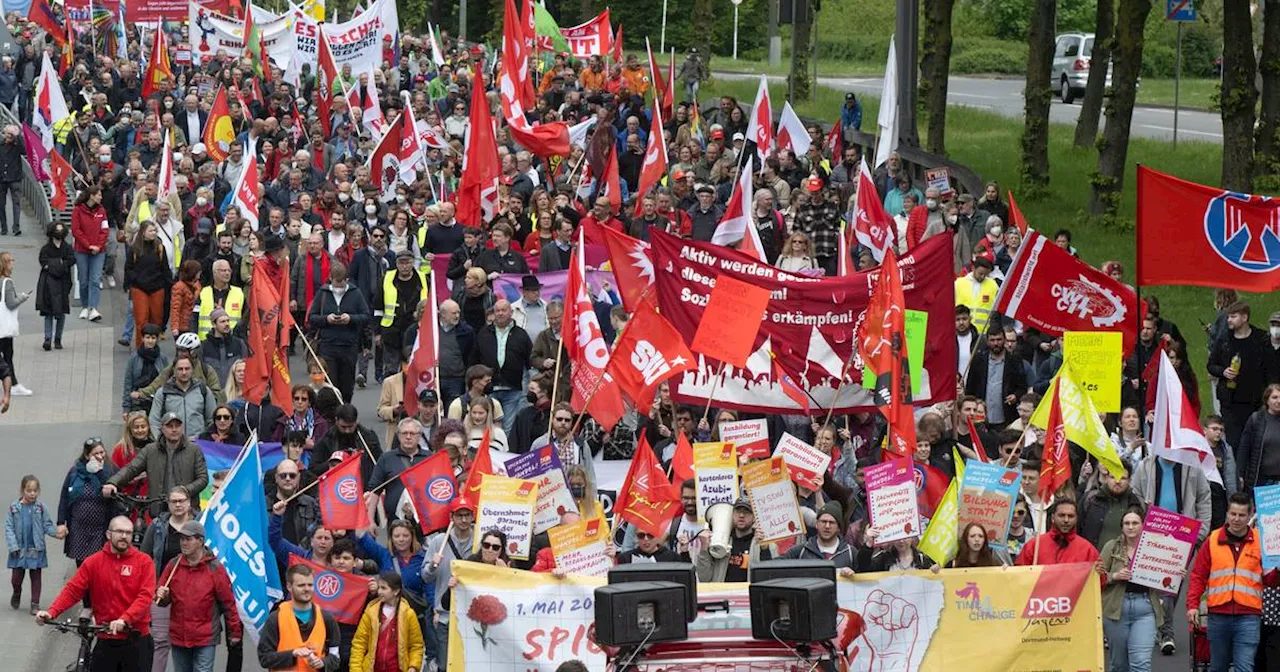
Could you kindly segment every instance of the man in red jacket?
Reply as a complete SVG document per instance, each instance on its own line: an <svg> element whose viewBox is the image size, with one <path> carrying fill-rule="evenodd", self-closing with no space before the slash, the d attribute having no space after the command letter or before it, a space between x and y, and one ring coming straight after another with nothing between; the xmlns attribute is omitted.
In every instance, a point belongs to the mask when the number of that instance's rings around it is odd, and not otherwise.
<svg viewBox="0 0 1280 672"><path fill-rule="evenodd" d="M1077 510L1075 502L1070 500L1061 500L1054 503L1047 513L1052 523L1052 529L1047 533L1036 536L1022 548L1014 563L1019 566L1064 564L1084 562L1093 563L1100 557L1097 549L1088 541L1077 534Z"/></svg>
<svg viewBox="0 0 1280 672"><path fill-rule="evenodd" d="M193 670L212 669L216 650L213 626L219 617L218 606L226 616L230 645L234 646L242 639L242 627L229 577L225 570L204 547L205 529L199 521L191 520L183 524L178 533L181 556L170 561L161 574L165 583L155 589L158 604L171 603L169 633L171 652L176 670Z"/></svg>
<svg viewBox="0 0 1280 672"><path fill-rule="evenodd" d="M110 521L106 535L107 541L102 550L86 559L48 609L39 611L35 617L38 624L54 618L80 601L87 591L92 602L95 621L108 624L108 630L99 635L93 654L94 672L105 671L132 672L143 670L143 659L140 643L149 633L151 601L155 590L155 569L151 557L132 547L133 525L128 517L118 516Z"/></svg>

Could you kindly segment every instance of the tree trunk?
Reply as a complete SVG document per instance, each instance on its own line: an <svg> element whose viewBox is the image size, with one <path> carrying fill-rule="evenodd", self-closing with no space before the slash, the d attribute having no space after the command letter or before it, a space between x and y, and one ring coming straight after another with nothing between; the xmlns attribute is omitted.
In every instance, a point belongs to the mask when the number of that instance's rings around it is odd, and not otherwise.
<svg viewBox="0 0 1280 672"><path fill-rule="evenodd" d="M1096 139L1106 86L1106 76L1113 49L1113 42L1115 27L1115 9L1113 0L1097 0L1097 19L1094 42L1091 55L1090 72L1075 132L1074 143L1076 147L1086 148L1093 145Z"/></svg>
<svg viewBox="0 0 1280 672"><path fill-rule="evenodd" d="M713 0L695 0L693 7L692 19L693 29L693 46L697 47L709 72L712 59L712 32L711 27L715 22L714 10L716 5Z"/></svg>
<svg viewBox="0 0 1280 672"><path fill-rule="evenodd" d="M580 6L581 19L578 23L586 22L596 15L593 0L580 0L579 6ZM577 24L569 24L573 26Z"/></svg>
<svg viewBox="0 0 1280 672"><path fill-rule="evenodd" d="M796 0L796 4L805 3L803 20L798 20L793 23L793 53L789 77L790 81L790 101L805 101L810 97L810 72L809 65L811 34L813 12L810 0Z"/></svg>
<svg viewBox="0 0 1280 672"><path fill-rule="evenodd" d="M1256 169L1259 175L1271 175L1280 180L1280 0L1265 0L1261 58L1259 65L1262 79L1261 110L1257 133L1255 152Z"/></svg>
<svg viewBox="0 0 1280 672"><path fill-rule="evenodd" d="M1256 63L1251 39L1245 37L1253 34L1249 0L1225 0L1223 25L1224 37L1222 90L1220 98L1223 138L1222 188L1243 192L1251 191L1253 155L1253 139L1256 101L1258 96L1255 80L1256 74Z"/></svg>
<svg viewBox="0 0 1280 672"><path fill-rule="evenodd" d="M925 0L924 7L925 20L924 33L928 37L922 44L920 96L925 103L925 109L928 115L927 150L939 156L945 155L945 129L949 72L952 47L952 13L955 0Z"/></svg>
<svg viewBox="0 0 1280 672"><path fill-rule="evenodd" d="M1035 0L1030 19L1028 43L1028 70L1024 87L1025 109L1024 130L1021 141L1022 148L1021 181L1023 191L1033 193L1042 191L1049 184L1049 162L1048 151L1049 129L1049 114L1052 95L1049 82L1055 41L1054 32L1056 13L1056 0Z"/></svg>
<svg viewBox="0 0 1280 672"><path fill-rule="evenodd" d="M1120 0L1113 79L1113 94L1106 109L1107 120L1102 143L1099 150L1098 167L1091 180L1090 213L1096 216L1114 217L1118 210L1129 143L1131 120L1136 99L1137 81L1140 74L1145 37L1144 26L1152 7L1151 0Z"/></svg>

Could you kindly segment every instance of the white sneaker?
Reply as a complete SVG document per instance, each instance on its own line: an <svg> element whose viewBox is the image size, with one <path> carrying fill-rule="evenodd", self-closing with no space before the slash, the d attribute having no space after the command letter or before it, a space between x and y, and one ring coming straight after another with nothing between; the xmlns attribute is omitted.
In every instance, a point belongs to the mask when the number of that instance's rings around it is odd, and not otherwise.
<svg viewBox="0 0 1280 672"><path fill-rule="evenodd" d="M13 396L32 396L34 392L20 384L16 384L18 385L13 385L10 391Z"/></svg>
<svg viewBox="0 0 1280 672"><path fill-rule="evenodd" d="M102 317L101 313L96 309L91 309L89 313L88 320L95 322L101 321Z"/></svg>
<svg viewBox="0 0 1280 672"><path fill-rule="evenodd" d="M103 284L104 284L102 280L101 280L97 283L98 285L98 287L101 291L103 288Z"/></svg>
<svg viewBox="0 0 1280 672"><path fill-rule="evenodd" d="M79 314L79 319L87 319L90 312L88 308L82 308Z"/></svg>
<svg viewBox="0 0 1280 672"><path fill-rule="evenodd" d="M107 283L109 288L116 288L116 281L114 276L107 276Z"/></svg>

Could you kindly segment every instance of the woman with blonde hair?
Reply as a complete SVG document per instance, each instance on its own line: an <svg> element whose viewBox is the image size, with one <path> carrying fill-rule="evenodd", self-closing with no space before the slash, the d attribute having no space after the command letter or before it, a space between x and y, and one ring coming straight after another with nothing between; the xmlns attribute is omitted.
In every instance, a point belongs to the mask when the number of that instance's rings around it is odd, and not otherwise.
<svg viewBox="0 0 1280 672"><path fill-rule="evenodd" d="M487 429L488 430L490 447L504 452L508 451L507 437L501 425L495 424L491 407L488 397L480 396L469 399L468 410L464 417L463 424L467 432L469 448L475 450L480 444Z"/></svg>
<svg viewBox="0 0 1280 672"><path fill-rule="evenodd" d="M588 470L581 464L569 466L566 470L566 482L577 506L580 516L584 519L590 519L599 516L602 512L598 497L598 492L594 480Z"/></svg>
<svg viewBox="0 0 1280 672"><path fill-rule="evenodd" d="M173 282L171 266L164 246L158 239L159 229L153 220L142 221L126 257L124 273L124 288L130 292L135 320L135 348L142 343L142 327L148 324L163 325L163 306L166 290Z"/></svg>
<svg viewBox="0 0 1280 672"><path fill-rule="evenodd" d="M15 396L28 396L32 394L30 390L19 384L16 375L13 346L14 338L19 334L18 307L30 297L30 293L18 292L12 276L14 264L14 256L10 251L0 252L0 356L9 366L10 378L12 383L10 393Z"/></svg>
<svg viewBox="0 0 1280 672"><path fill-rule="evenodd" d="M154 440L146 411L133 411L126 415L122 437L111 450L109 460L116 470L121 468L133 460L142 449ZM145 473L119 488L121 494L139 497L146 497L148 492L148 483ZM140 521L149 522L150 516L144 511L134 511L130 516L136 524Z"/></svg>
<svg viewBox="0 0 1280 672"><path fill-rule="evenodd" d="M461 311L462 319L478 333L487 325L487 314L496 301L495 295L488 285L488 278L483 268L476 265L466 271L462 283L455 283L452 297L459 305Z"/></svg>
<svg viewBox="0 0 1280 672"><path fill-rule="evenodd" d="M775 265L784 271L795 272L806 271L819 268L814 255L813 243L807 235L801 232L795 232L789 236Z"/></svg>
<svg viewBox="0 0 1280 672"><path fill-rule="evenodd" d="M230 367L227 380L224 384L224 393L226 404L238 414L242 413L248 401L243 398L243 391L246 363L242 358L233 361Z"/></svg>

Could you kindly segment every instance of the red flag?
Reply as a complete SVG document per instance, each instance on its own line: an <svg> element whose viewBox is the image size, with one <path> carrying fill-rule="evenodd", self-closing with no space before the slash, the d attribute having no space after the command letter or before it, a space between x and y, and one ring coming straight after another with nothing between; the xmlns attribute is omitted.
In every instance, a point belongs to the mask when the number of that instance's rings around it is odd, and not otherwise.
<svg viewBox="0 0 1280 672"><path fill-rule="evenodd" d="M500 164L497 154L497 146L493 131L493 123L483 86L474 86L472 92L468 138L464 166L457 194L457 219L465 225L480 227L487 225L497 211L497 199ZM482 82L483 78L480 63L473 66L472 82Z"/></svg>
<svg viewBox="0 0 1280 672"><path fill-rule="evenodd" d="M532 90L528 69L528 53L526 49L526 33L512 0L505 0L505 8L501 65L498 88L500 95L502 113L514 141L538 156L544 157L569 155L570 149L568 125L561 121L533 126L526 117L526 110L533 105Z"/></svg>
<svg viewBox="0 0 1280 672"><path fill-rule="evenodd" d="M1009 205L1008 207L1010 223L1016 226L1022 235L1025 236L1028 228L1027 223L1016 203L1013 193L1010 189L1007 193L1008 195Z"/></svg>
<svg viewBox="0 0 1280 672"><path fill-rule="evenodd" d="M251 402L261 404L266 395L268 384L272 389L272 402L278 405L282 401L289 403L290 387L286 384L280 389L280 380L276 365L279 348L279 336L281 315L289 313L283 307L277 285L273 285L264 264L255 262L250 290L249 317L249 342L253 344L250 355L246 359L244 386L244 397Z"/></svg>
<svg viewBox="0 0 1280 672"><path fill-rule="evenodd" d="M633 212L633 218L642 216L643 197L653 188L660 184L667 171L668 161L660 106L655 99L652 121L643 162L640 171L637 190L633 195L635 199L635 206Z"/></svg>
<svg viewBox="0 0 1280 672"><path fill-rule="evenodd" d="M424 535L447 528L450 518L449 505L459 493L448 453L441 450L425 460L401 472L400 479L409 494Z"/></svg>
<svg viewBox="0 0 1280 672"><path fill-rule="evenodd" d="M877 278L865 316L857 335L857 349L865 367L875 378L875 396L877 405L890 424L888 451L903 457L914 455L916 441L914 420L911 405L911 392L905 334L905 306L899 269L895 254L890 249L876 274Z"/></svg>
<svg viewBox="0 0 1280 672"><path fill-rule="evenodd" d="M364 490L361 471L362 452L353 451L340 463L318 477L317 494L323 526L332 529L361 529L369 527L371 524L363 497Z"/></svg>
<svg viewBox="0 0 1280 672"><path fill-rule="evenodd" d="M741 251L767 263L762 250L751 237L751 232L755 230L751 206L754 190L752 184L752 170L744 169L740 173L723 214L710 242L727 246L738 243Z"/></svg>
<svg viewBox="0 0 1280 672"><path fill-rule="evenodd" d="M476 501L480 491L483 475L494 473L490 451L490 430L486 427L481 442L477 448L475 457L465 480L462 495L472 501Z"/></svg>
<svg viewBox="0 0 1280 672"><path fill-rule="evenodd" d="M946 474L927 464L914 460L913 465L917 495L918 505L921 516L931 518L942 501L951 480Z"/></svg>
<svg viewBox="0 0 1280 672"><path fill-rule="evenodd" d="M613 40L611 56L614 62L619 64L623 62L624 58L623 43L623 28L621 23L619 23Z"/></svg>
<svg viewBox="0 0 1280 672"><path fill-rule="evenodd" d="M412 105L408 100L406 95L406 102L401 116L395 125L400 126L401 143L398 152L399 173L401 182L409 186L417 179L417 169L420 165L425 167L425 152Z"/></svg>
<svg viewBox="0 0 1280 672"><path fill-rule="evenodd" d="M167 78L174 79L170 61L165 30L157 30L149 60L144 74L142 90L142 98L145 100L158 91L159 84Z"/></svg>
<svg viewBox="0 0 1280 672"><path fill-rule="evenodd" d="M259 177L258 162L251 156L246 156L245 167L233 188L233 194L231 204L238 207L242 219L248 220L255 231L259 228L259 191L262 187Z"/></svg>
<svg viewBox="0 0 1280 672"><path fill-rule="evenodd" d="M234 140L235 136L228 103L226 89L220 86L216 94L208 116L202 139L206 146L206 150L210 159L216 163L225 160L229 154L229 144Z"/></svg>
<svg viewBox="0 0 1280 672"><path fill-rule="evenodd" d="M843 152L843 141L841 128L841 124L833 124L831 130L824 139L823 148L825 153L834 159L842 156Z"/></svg>
<svg viewBox="0 0 1280 672"><path fill-rule="evenodd" d="M321 128L327 140L332 134L331 124L333 95L333 84L339 74L327 40L321 38L318 42L318 61L316 71L317 114L321 123Z"/></svg>
<svg viewBox="0 0 1280 672"><path fill-rule="evenodd" d="M773 148L774 134L771 105L765 76L761 75L758 88L745 135L747 139L755 143L758 158L763 161Z"/></svg>
<svg viewBox="0 0 1280 672"><path fill-rule="evenodd" d="M49 152L52 194L50 198L50 204L54 210L65 210L69 197L67 184L73 174L73 170L69 163L57 150Z"/></svg>
<svg viewBox="0 0 1280 672"><path fill-rule="evenodd" d="M805 390L797 384L793 378L781 367L774 353L770 351L772 375L781 387L784 394L804 410L806 414L810 412L809 396Z"/></svg>
<svg viewBox="0 0 1280 672"><path fill-rule="evenodd" d="M777 148L789 148L797 156L805 156L811 147L812 140L803 123L787 100L781 113L774 141Z"/></svg>
<svg viewBox="0 0 1280 672"><path fill-rule="evenodd" d="M570 52L574 57L603 56L610 52L613 33L610 22L609 9L606 8L603 12L585 23L568 28L562 28L560 32L567 45Z"/></svg>
<svg viewBox="0 0 1280 672"><path fill-rule="evenodd" d="M392 124L387 131L378 142L369 158L368 164L370 176L370 183L380 192L385 193L389 190L394 190L394 186L399 183L400 169L399 158L402 136L402 124Z"/></svg>
<svg viewBox="0 0 1280 672"><path fill-rule="evenodd" d="M1141 286L1178 284L1230 288L1243 291L1266 292L1280 288L1280 199L1257 195L1238 193L1193 183L1140 166L1138 170L1137 240L1138 282ZM1179 260L1196 260L1192 263L1179 263ZM1131 316L1127 323L1135 324Z"/></svg>
<svg viewBox="0 0 1280 672"><path fill-rule="evenodd" d="M1044 440L1041 473L1038 494L1041 500L1047 504L1055 492L1063 485L1071 480L1071 468L1060 400L1060 386L1054 385L1053 393Z"/></svg>
<svg viewBox="0 0 1280 672"><path fill-rule="evenodd" d="M608 430L613 427L626 411L619 390L619 386L608 384L606 369L611 358L587 286L585 275L585 260L580 252L585 249L584 232L580 227L578 244L571 253L565 295L565 313L562 323L561 339L572 366L570 377L573 393L572 402L575 409L589 412L596 421Z"/></svg>
<svg viewBox="0 0 1280 672"><path fill-rule="evenodd" d="M604 174L600 177L599 186L596 197L609 197L612 215L616 215L620 212L622 197L620 175L617 154L616 143L610 145L610 149L604 170Z"/></svg>
<svg viewBox="0 0 1280 672"><path fill-rule="evenodd" d="M686 480L695 476L692 446L684 432L679 430L677 438L676 447L671 463L673 485L682 483Z"/></svg>
<svg viewBox="0 0 1280 672"><path fill-rule="evenodd" d="M971 416L966 416L966 420L973 449L981 462L989 462L991 461L982 443L978 432Z"/></svg>
<svg viewBox="0 0 1280 672"><path fill-rule="evenodd" d="M873 258L878 262L882 262L887 251L894 247L896 228L895 220L886 212L880 199L864 156L861 162L856 202L854 210L854 233L858 242L871 250Z"/></svg>
<svg viewBox="0 0 1280 672"><path fill-rule="evenodd" d="M370 577L340 572L293 554L289 554L289 566L306 565L312 569L314 576L313 600L326 613L332 614L338 622L349 625L358 625L369 595L368 588Z"/></svg>
<svg viewBox="0 0 1280 672"><path fill-rule="evenodd" d="M429 296L419 322L417 336L405 372L404 408L407 418L417 415L419 405L418 397L421 392L436 387L436 368L439 363L439 354L437 338L438 308L433 296Z"/></svg>
<svg viewBox="0 0 1280 672"><path fill-rule="evenodd" d="M1145 313L1134 291L1054 245L1052 241L1032 230L1024 240L1006 274L1005 279L992 310L1053 336L1059 336L1068 331L1118 331L1123 334L1124 352L1131 352L1137 337L1138 313ZM1187 257L1165 256L1167 260Z"/></svg>
<svg viewBox="0 0 1280 672"><path fill-rule="evenodd" d="M629 312L634 312L640 309L641 298L654 285L655 277L649 244L605 226L597 226L594 231L599 233L598 238L602 238L609 255L611 268L623 306Z"/></svg>
<svg viewBox="0 0 1280 672"><path fill-rule="evenodd" d="M672 111L672 98L669 86L668 76L664 76L653 54L649 40L646 35L646 47L651 74L651 78L655 88L655 103L666 117L670 118Z"/></svg>
<svg viewBox="0 0 1280 672"><path fill-rule="evenodd" d="M27 16L28 21L36 24L54 39L55 45L61 48L67 41L66 31L58 21L48 0L35 0L30 4Z"/></svg>
<svg viewBox="0 0 1280 672"><path fill-rule="evenodd" d="M636 526L638 530L658 536L666 535L670 521L679 511L678 503L670 499L671 485L656 460L652 449L642 433L613 510L624 520Z"/></svg>
<svg viewBox="0 0 1280 672"><path fill-rule="evenodd" d="M608 372L641 414L647 415L661 383L673 376L697 368L696 359L686 346L680 333L658 313L652 301L642 301L615 346L615 350L608 363Z"/></svg>

